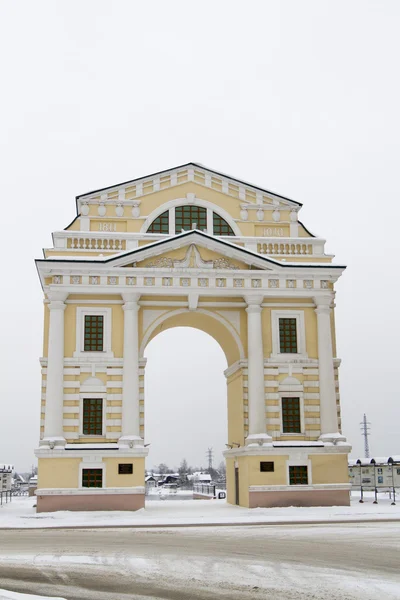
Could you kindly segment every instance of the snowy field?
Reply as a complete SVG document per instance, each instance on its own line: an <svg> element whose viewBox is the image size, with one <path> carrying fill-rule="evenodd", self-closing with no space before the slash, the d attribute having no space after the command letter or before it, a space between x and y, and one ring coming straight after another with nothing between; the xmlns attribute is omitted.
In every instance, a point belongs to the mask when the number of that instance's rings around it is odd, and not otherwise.
<svg viewBox="0 0 400 600"><path fill-rule="evenodd" d="M353 496L351 507L269 508L248 509L227 504L225 500L152 500L147 503L145 508L135 512L74 512L66 511L54 513L36 513L34 506L36 500L32 497L14 497L11 502L0 507L0 528L30 528L65 527L132 526L145 527L150 526L242 524L292 522L303 523L312 523L332 521L377 520L400 519L400 502L393 507L387 496L382 496L377 505L373 505L373 495L368 495L363 505L358 502L358 496Z"/></svg>

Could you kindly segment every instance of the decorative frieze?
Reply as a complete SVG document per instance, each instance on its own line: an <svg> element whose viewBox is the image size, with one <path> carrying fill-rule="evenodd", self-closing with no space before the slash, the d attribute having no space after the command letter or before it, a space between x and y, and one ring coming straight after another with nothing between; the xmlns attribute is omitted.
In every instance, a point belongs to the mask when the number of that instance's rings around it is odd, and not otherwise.
<svg viewBox="0 0 400 600"><path fill-rule="evenodd" d="M279 286L279 280L277 279L270 279L269 278L268 283L269 288L278 288Z"/></svg>
<svg viewBox="0 0 400 600"><path fill-rule="evenodd" d="M136 285L136 277L127 277L126 280L126 284L129 285Z"/></svg>
<svg viewBox="0 0 400 600"><path fill-rule="evenodd" d="M199 277L198 282L199 287L208 287L209 281L207 278L200 278Z"/></svg>
<svg viewBox="0 0 400 600"><path fill-rule="evenodd" d="M118 281L118 277L114 276L110 276L109 278L108 276L108 284L111 285L117 285Z"/></svg>
<svg viewBox="0 0 400 600"><path fill-rule="evenodd" d="M233 279L234 287L239 288L245 287L244 286L244 279Z"/></svg>

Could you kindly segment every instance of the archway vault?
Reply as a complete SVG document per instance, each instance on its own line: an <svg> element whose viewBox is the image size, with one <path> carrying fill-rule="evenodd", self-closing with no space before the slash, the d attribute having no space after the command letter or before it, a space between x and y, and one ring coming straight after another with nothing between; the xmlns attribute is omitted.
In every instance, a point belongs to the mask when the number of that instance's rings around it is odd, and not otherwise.
<svg viewBox="0 0 400 600"><path fill-rule="evenodd" d="M140 347L140 357L143 357L146 346L156 335L162 331L176 327L190 327L201 330L214 338L221 347L225 355L228 367L239 360L244 359L245 355L243 344L238 332L232 324L224 317L216 312L200 308L194 311L184 308L174 310L166 311L161 314L157 311L152 321L147 326L143 326L143 332Z"/></svg>

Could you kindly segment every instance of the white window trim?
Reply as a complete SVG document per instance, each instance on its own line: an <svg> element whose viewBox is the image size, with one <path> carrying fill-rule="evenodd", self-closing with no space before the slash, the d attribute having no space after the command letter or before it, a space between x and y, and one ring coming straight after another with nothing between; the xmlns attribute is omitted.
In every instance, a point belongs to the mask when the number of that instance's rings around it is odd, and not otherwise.
<svg viewBox="0 0 400 600"><path fill-rule="evenodd" d="M106 487L106 466L104 462L84 462L82 461L79 465L79 475L78 488L81 490L86 490L101 489ZM102 469L102 488L94 488L84 487L82 478L83 478L83 469Z"/></svg>
<svg viewBox="0 0 400 600"><path fill-rule="evenodd" d="M168 210L174 209L179 206L190 204L187 198L176 198L178 199L171 200L158 207L147 216L141 227L140 233L146 233L148 229L154 220L163 213ZM208 208L220 216L227 222L234 232L235 236L243 236L238 225L229 213L223 208L208 201L196 197L195 200L194 205L203 207L207 209ZM169 235L175 235L175 213L174 216L173 221L171 219L171 212L169 212ZM211 231L213 231L212 214L211 216ZM209 222L207 222L207 226L209 226ZM172 224L173 223L173 231L172 228Z"/></svg>
<svg viewBox="0 0 400 600"><path fill-rule="evenodd" d="M280 425L280 436L285 437L304 436L305 434L304 406L304 397L303 392L289 391L283 391L279 390L279 403ZM300 402L300 432L284 432L283 429L282 399L284 397L287 398L299 398Z"/></svg>
<svg viewBox="0 0 400 600"><path fill-rule="evenodd" d="M294 359L304 359L308 358L306 347L305 324L304 311L282 310L272 310L271 313L272 339L272 349L271 358L280 360L281 361L290 361ZM280 350L279 323L280 318L296 318L297 340L298 353L281 353Z"/></svg>
<svg viewBox="0 0 400 600"><path fill-rule="evenodd" d="M80 358L84 357L93 358L114 358L114 354L112 351L112 340L111 336L112 328L112 308L104 308L100 309L96 307L77 307L76 312L76 349L73 356ZM95 352L91 351L84 351L84 321L86 315L95 316L104 316L104 328L103 351L99 351Z"/></svg>
<svg viewBox="0 0 400 600"><path fill-rule="evenodd" d="M301 459L297 459L293 458L286 461L286 467L287 485L292 488L306 488L312 485L312 464L311 459L305 458ZM299 485L291 485L290 483L289 466L307 466L308 482L307 484Z"/></svg>
<svg viewBox="0 0 400 600"><path fill-rule="evenodd" d="M91 392L83 393L80 393L79 416L79 438L106 438L106 394L103 392L97 393ZM91 399L92 398L98 399L102 399L103 402L102 407L102 435L86 434L83 433L83 402L85 398Z"/></svg>

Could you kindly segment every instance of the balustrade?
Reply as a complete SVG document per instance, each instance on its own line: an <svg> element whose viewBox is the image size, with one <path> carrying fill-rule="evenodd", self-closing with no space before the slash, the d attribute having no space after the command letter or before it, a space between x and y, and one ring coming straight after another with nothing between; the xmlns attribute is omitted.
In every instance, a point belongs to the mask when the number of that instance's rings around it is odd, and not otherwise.
<svg viewBox="0 0 400 600"><path fill-rule="evenodd" d="M98 250L121 251L126 249L126 241L118 238L111 238L79 236L73 237L67 239L67 249L84 250Z"/></svg>
<svg viewBox="0 0 400 600"><path fill-rule="evenodd" d="M303 243L278 242L269 241L267 242L259 243L257 246L257 250L260 254L275 255L313 255L313 247L311 244Z"/></svg>

